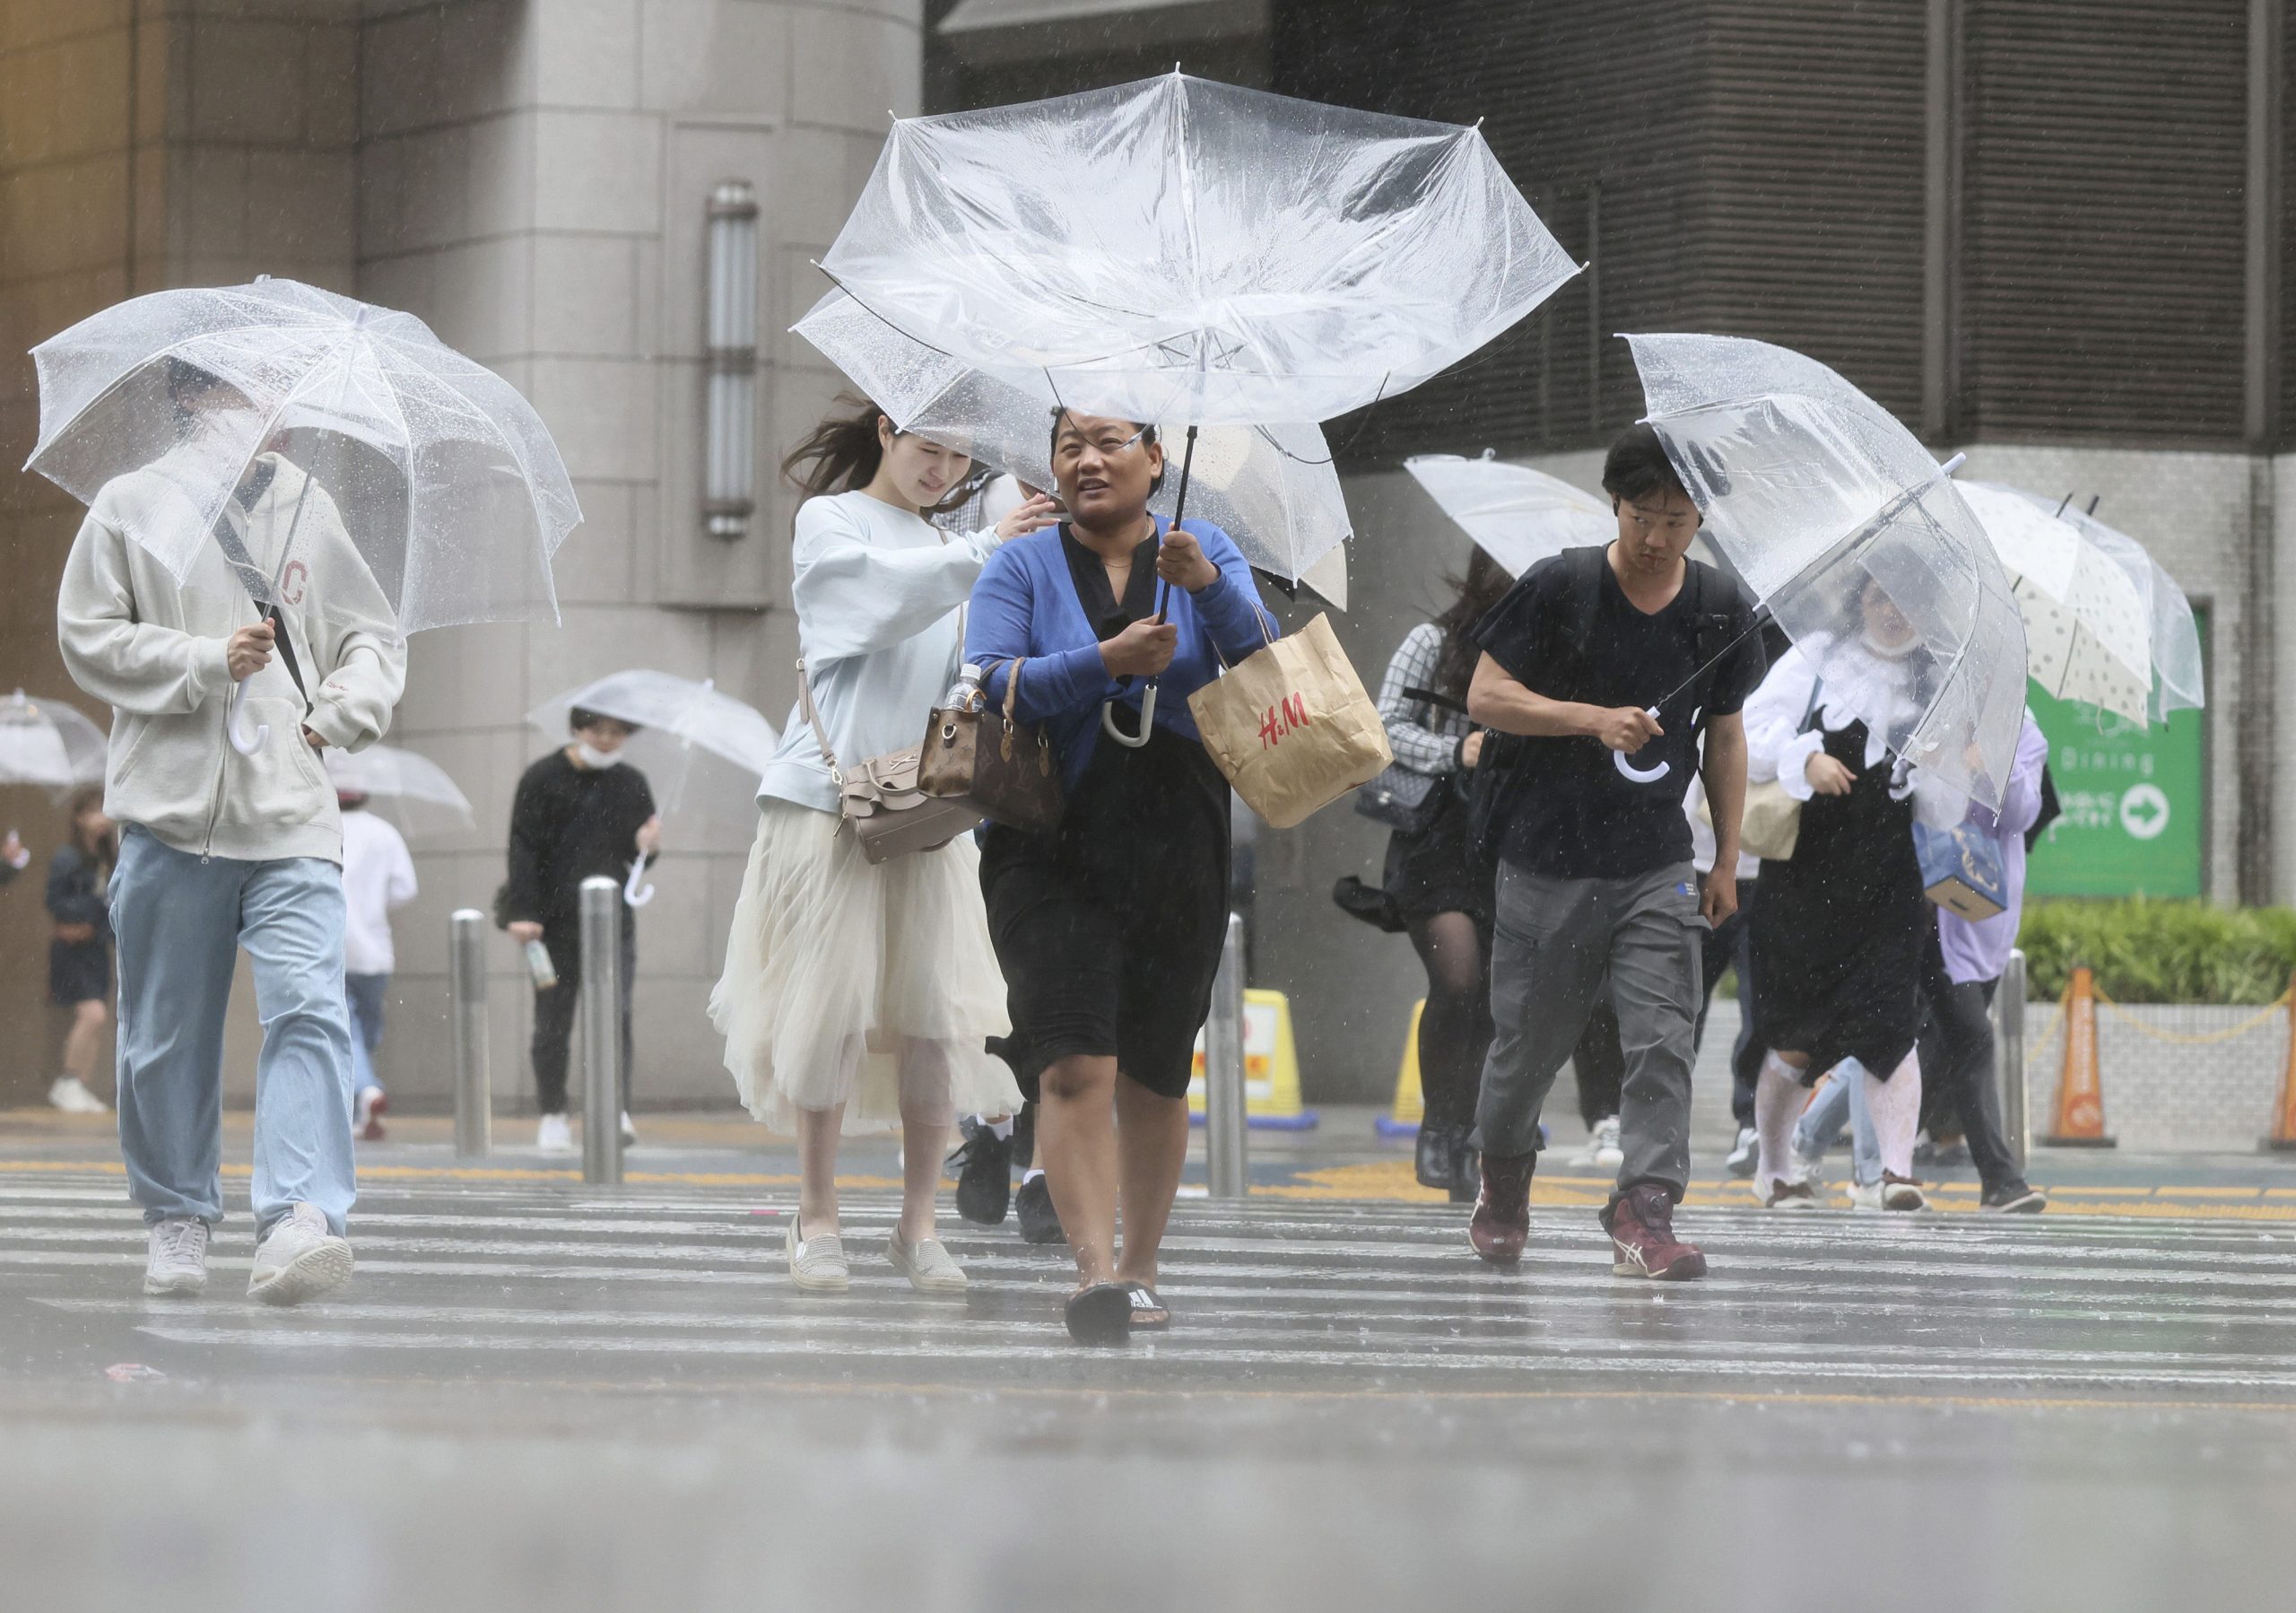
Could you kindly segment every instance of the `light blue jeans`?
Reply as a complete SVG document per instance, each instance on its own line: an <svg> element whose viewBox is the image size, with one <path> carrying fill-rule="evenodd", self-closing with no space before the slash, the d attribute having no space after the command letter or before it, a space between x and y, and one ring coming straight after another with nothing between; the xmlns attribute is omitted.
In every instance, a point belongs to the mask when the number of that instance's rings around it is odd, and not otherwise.
<svg viewBox="0 0 2296 1613"><path fill-rule="evenodd" d="M354 1096L368 1088L383 1089L372 1059L383 1037L386 1000L391 975L345 973L345 992L352 1033L352 1089Z"/></svg>
<svg viewBox="0 0 2296 1613"><path fill-rule="evenodd" d="M1852 1130L1852 1175L1857 1183L1869 1185L1881 1180L1877 1138L1866 1106L1863 1084L1864 1068L1858 1060L1848 1058L1834 1068L1833 1078L1804 1110L1796 1128L1795 1145L1797 1152L1814 1160L1835 1142L1847 1120Z"/></svg>
<svg viewBox="0 0 2296 1613"><path fill-rule="evenodd" d="M239 948L249 954L264 1038L258 1060L251 1201L259 1236L298 1201L314 1205L339 1234L356 1194L352 1133L352 1043L344 991L344 905L338 867L320 859L242 860L199 857L167 847L138 825L129 826L108 893L118 956L117 1119L131 1191L149 1224L169 1216L221 1222L221 1103L226 1013Z"/></svg>

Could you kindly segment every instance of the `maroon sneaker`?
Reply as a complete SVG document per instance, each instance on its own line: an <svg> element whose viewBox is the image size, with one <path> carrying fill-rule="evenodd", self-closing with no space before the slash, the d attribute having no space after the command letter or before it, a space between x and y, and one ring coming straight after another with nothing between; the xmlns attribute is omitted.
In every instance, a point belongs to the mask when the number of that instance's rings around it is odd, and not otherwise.
<svg viewBox="0 0 2296 1613"><path fill-rule="evenodd" d="M1479 1190L1468 1228L1471 1245L1481 1258L1494 1264L1511 1265L1518 1260L1526 1241L1528 1228L1527 1199L1537 1155L1535 1152L1514 1156L1482 1155Z"/></svg>
<svg viewBox="0 0 2296 1613"><path fill-rule="evenodd" d="M1626 1190L1607 1206L1600 1216L1615 1249L1614 1275L1661 1280L1687 1280L1707 1275L1707 1263L1700 1251L1676 1239L1671 1225L1672 1201L1663 1186L1645 1181Z"/></svg>

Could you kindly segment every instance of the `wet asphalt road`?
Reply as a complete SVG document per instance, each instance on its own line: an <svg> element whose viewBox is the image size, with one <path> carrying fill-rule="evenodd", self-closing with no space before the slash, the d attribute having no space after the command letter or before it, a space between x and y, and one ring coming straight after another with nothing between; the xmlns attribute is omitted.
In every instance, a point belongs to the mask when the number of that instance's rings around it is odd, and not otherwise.
<svg viewBox="0 0 2296 1613"><path fill-rule="evenodd" d="M751 1188L370 1183L356 1226L361 1272L341 1295L291 1312L247 1303L245 1216L226 1226L202 1301L143 1300L140 1227L115 1178L61 1170L0 1179L0 1549L10 1606L219 1608L1413 1608L1431 1606L2149 1608L2288 1605L2296 1551L2296 1225L1695 1212L1715 1277L1664 1289L1614 1278L1588 1212L1542 1208L1520 1272L1485 1271L1466 1253L1457 1212L1340 1203L1181 1206L1164 1269L1176 1330L1152 1348L1080 1352L1057 1326L1065 1257L1001 1232L947 1229L976 1286L960 1301L912 1296L883 1260L891 1199L858 1194L846 1217L857 1281L847 1297L798 1296L785 1278L779 1221Z"/></svg>

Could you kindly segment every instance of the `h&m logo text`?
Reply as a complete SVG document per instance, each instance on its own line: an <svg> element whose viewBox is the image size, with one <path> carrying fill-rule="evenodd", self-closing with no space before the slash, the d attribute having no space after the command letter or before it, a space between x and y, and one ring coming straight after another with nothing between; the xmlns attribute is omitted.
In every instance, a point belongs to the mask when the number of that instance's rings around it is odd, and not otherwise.
<svg viewBox="0 0 2296 1613"><path fill-rule="evenodd" d="M1274 747L1290 734L1309 726L1310 719L1306 708L1304 694L1296 693L1286 697L1280 704L1268 707L1258 732L1264 749Z"/></svg>

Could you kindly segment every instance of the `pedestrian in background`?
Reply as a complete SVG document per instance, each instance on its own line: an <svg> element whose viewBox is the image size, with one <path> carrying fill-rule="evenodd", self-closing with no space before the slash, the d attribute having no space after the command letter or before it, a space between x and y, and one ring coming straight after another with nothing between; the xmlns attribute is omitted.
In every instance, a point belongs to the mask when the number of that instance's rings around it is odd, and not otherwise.
<svg viewBox="0 0 2296 1613"><path fill-rule="evenodd" d="M204 1287L209 1231L222 1220L221 1122L224 1024L238 951L248 954L265 1033L258 1058L251 1202L259 1234L249 1296L290 1304L340 1286L353 1267L344 1221L355 1197L339 812L317 751L325 745L356 750L382 736L404 683L404 643L344 625L328 612L324 567L277 629L254 607L219 545L196 531L180 547L193 557L187 580L172 575L128 527L180 519L187 504L162 475L146 469L116 479L98 493L67 558L58 600L59 646L77 685L112 706L105 811L125 827L109 896L119 972L118 1126L131 1192L150 1227L144 1292L195 1295ZM352 548L332 499L287 458L266 451L248 466L223 515L237 541L256 555L281 554L291 526L304 544L339 554ZM232 388L183 364L173 394L179 411L248 406ZM226 706L241 682L250 720L270 725L270 737L244 755L226 740ZM309 693L283 663L290 646Z"/></svg>
<svg viewBox="0 0 2296 1613"><path fill-rule="evenodd" d="M1147 508L1167 466L1152 425L1060 411L1051 422L1051 453L1065 522L1008 544L988 561L975 591L967 658L987 669L992 708L1017 676L1019 718L1045 724L1067 792L1063 823L1042 835L994 824L986 833L980 869L992 933L1009 992L1013 1059L1022 1090L1039 1101L1036 1145L1080 1276L1064 1318L1079 1343L1113 1343L1170 1325L1170 1312L1157 1291L1159 1250L1187 1156L1194 1038L1205 1021L1225 934L1230 893L1230 790L1188 716L1187 698L1274 634L1248 564L1225 534L1205 522L1172 527ZM1151 680L1161 684L1153 725L1144 729L1140 706ZM1124 1246L1115 1248L1120 1196Z"/></svg>
<svg viewBox="0 0 2296 1613"><path fill-rule="evenodd" d="M419 893L415 871L404 841L394 825L367 809L366 796L338 790L337 801L344 816L344 883L346 911L345 991L352 1021L353 1068L353 1130L359 1140L374 1141L384 1138L387 1096L373 1061L383 1034L387 997L396 959L388 912L413 901Z"/></svg>
<svg viewBox="0 0 2296 1613"><path fill-rule="evenodd" d="M1468 696L1474 720L1514 738L1483 763L1499 768L1481 797L1484 835L1500 855L1491 989L1496 1025L1477 1110L1482 1181L1468 1234L1476 1253L1496 1264L1514 1264L1526 1243L1540 1110L1607 981L1626 1060L1617 1184L1602 1214L1617 1275L1674 1280L1704 1275L1705 1257L1674 1234L1670 1216L1687 1186L1692 1064L1706 932L1735 912L1735 872L1745 777L1740 706L1761 680L1764 660L1749 607L1732 581L1686 554L1701 520L1654 430L1639 424L1612 444L1603 470L1619 534L1607 546L1576 548L1535 565L1474 632L1483 652ZM1700 889L1683 802L1692 773L1703 773L1716 825L1717 868Z"/></svg>
<svg viewBox="0 0 2296 1613"><path fill-rule="evenodd" d="M509 935L523 946L540 941L552 968L548 984L537 977L530 1052L539 1114L535 1146L544 1153L570 1153L574 1147L567 1116L569 1052L581 981L580 886L590 876L606 876L623 888L636 861L649 862L660 849L660 822L647 779L618 754L637 726L576 706L569 713L570 741L528 766L513 796L502 913ZM625 1145L637 1140L627 1106L634 1076L632 1001L635 971L634 911L623 896L618 913L618 1017L622 1090L618 1120ZM613 1117L586 1114L586 1125L613 1123Z"/></svg>
<svg viewBox="0 0 2296 1613"><path fill-rule="evenodd" d="M903 1204L887 1250L890 1263L920 1293L962 1293L968 1278L936 1235L936 1198L944 1153L956 1112L1010 1115L1021 1100L1009 1069L987 1046L1008 1026L977 877L980 854L972 836L873 864L839 816L841 771L918 745L934 708L955 684L961 662L961 607L997 547L1049 519L1049 501L1025 499L992 527L956 536L936 529L927 516L964 481L968 457L897 429L872 403L849 397L843 411L822 422L784 461L783 473L806 495L795 521L792 590L802 655L800 697L759 787L760 818L710 1009L738 1094L755 1118L799 1140L800 1199L785 1236L788 1271L800 1290L844 1292L850 1281L834 1174L841 1137L900 1129L904 1168Z"/></svg>
<svg viewBox="0 0 2296 1613"><path fill-rule="evenodd" d="M9 884L30 864L31 853L23 844L18 831L11 828L0 841L0 887Z"/></svg>
<svg viewBox="0 0 2296 1613"><path fill-rule="evenodd" d="M1423 1111L1414 1149L1414 1174L1420 1185L1446 1191L1455 1202L1473 1199L1478 1173L1470 1138L1484 1057L1492 1035L1487 977L1495 876L1472 845L1465 785L1482 753L1484 737L1465 716L1467 690L1480 653L1472 631L1514 584L1507 570L1477 546L1447 609L1408 632L1387 666L1376 702L1396 765L1433 780L1434 810L1422 829L1390 833L1381 884L1425 971L1428 990L1419 1021L1417 1048Z"/></svg>
<svg viewBox="0 0 2296 1613"><path fill-rule="evenodd" d="M1761 903L1752 915L1751 937L1758 1038L1766 1053L1755 1093L1759 1162L1752 1183L1756 1199L1775 1208L1813 1208L1817 1195L1789 1152L1805 1086L1829 1069L1857 1082L1877 1139L1883 1208L1917 1211L1926 1204L1910 1163L1920 1104L1919 1033L1922 953L1932 922L1912 836L1915 821L1950 826L1967 810L1968 798L1933 774L1904 768L1885 746L1883 733L1910 727L1926 703L1929 652L1877 580L1867 580L1854 606L1861 623L1851 643L1815 642L1788 650L1747 706L1751 776L1777 781L1803 806L1793 857L1762 863Z"/></svg>
<svg viewBox="0 0 2296 1613"><path fill-rule="evenodd" d="M55 922L49 954L50 1000L72 1014L62 1051L63 1071L50 1086L49 1103L67 1113L109 1112L91 1089L109 1019L112 988L111 933L107 901L108 886L119 853L116 827L103 811L103 789L91 787L75 792L70 803L71 838L52 855L47 883L45 905Z"/></svg>

